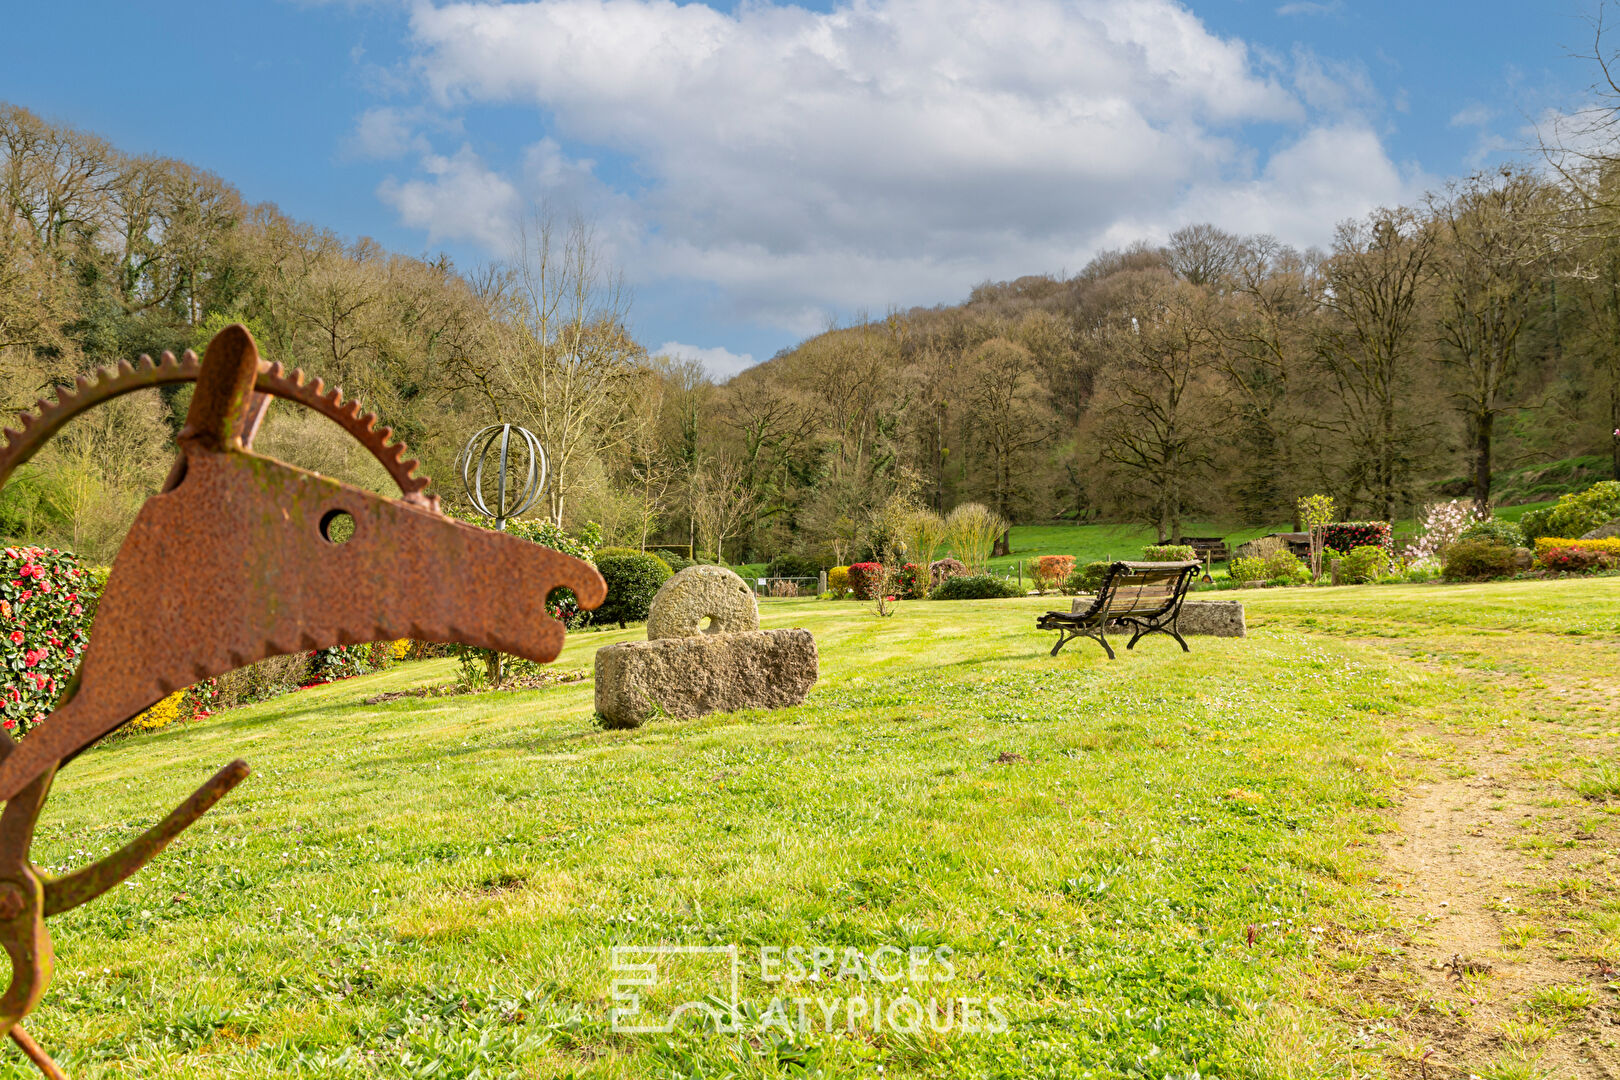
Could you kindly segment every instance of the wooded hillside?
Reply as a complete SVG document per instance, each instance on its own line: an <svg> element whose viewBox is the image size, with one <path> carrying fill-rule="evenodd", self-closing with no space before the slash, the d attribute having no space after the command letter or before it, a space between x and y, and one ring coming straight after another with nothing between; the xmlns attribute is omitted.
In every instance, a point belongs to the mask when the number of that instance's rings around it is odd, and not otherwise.
<svg viewBox="0 0 1620 1080"><path fill-rule="evenodd" d="M1326 491L1354 516L1395 518L1442 494L1491 501L1496 470L1602 453L1620 469L1620 241L1611 200L1613 161L1589 156L1552 169L1506 169L1462 180L1422 202L1339 224L1331 251L1296 251L1265 236L1234 236L1211 224L1182 228L1167 243L1102 254L1073 277L1032 276L978 286L965 302L832 328L717 386L695 364L652 357L630 336L626 297L587 224L535 218L514 240L510 261L466 274L445 259L411 259L247 203L228 182L177 161L127 156L91 134L49 124L20 108L0 107L0 403L14 410L93 367L144 353L200 347L223 324L245 321L267 356L341 384L405 437L451 502L450 464L462 440L480 424L510 419L539 434L554 463L543 513L570 528L594 519L612 543L678 542L739 559L793 552L842 563L863 553L875 511L901 497L944 511L971 499L1013 520L1140 520L1170 538L1192 517L1250 524L1287 522L1298 495ZM0 532L108 559L141 500L161 483L185 395L149 392L91 413L0 492ZM379 489L386 478L328 422L286 406L273 410L259 449Z"/></svg>

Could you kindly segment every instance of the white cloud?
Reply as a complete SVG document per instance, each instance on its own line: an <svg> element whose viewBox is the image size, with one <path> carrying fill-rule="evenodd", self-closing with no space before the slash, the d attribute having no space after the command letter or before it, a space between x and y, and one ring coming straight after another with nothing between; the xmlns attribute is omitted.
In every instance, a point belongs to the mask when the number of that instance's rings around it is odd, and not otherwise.
<svg viewBox="0 0 1620 1080"><path fill-rule="evenodd" d="M464 146L452 157L428 154L420 164L427 177L400 182L390 176L379 185L378 196L395 208L404 224L426 230L431 244L449 236L471 238L491 251L506 254L510 248L521 203L514 185L495 171L490 170L470 147Z"/></svg>
<svg viewBox="0 0 1620 1080"><path fill-rule="evenodd" d="M1177 0L845 0L828 13L763 2L743 3L732 13L666 0L533 0L521 3L418 5L411 18L416 69L434 106L446 114L483 105L531 106L551 132L507 176L490 170L467 148L451 158L427 154L421 176L386 183L380 193L406 220L438 237L469 237L504 255L510 220L532 201L577 206L597 218L635 282L676 279L718 291L735 315L799 332L818 330L828 311L953 299L982 279L1075 267L1130 228L1160 235L1191 219L1270 231L1289 241L1316 242L1338 219L1400 196L1405 186L1372 129L1354 113L1373 96L1362 72L1298 55L1283 85L1281 65L1211 31ZM1296 133L1268 158L1244 143L1248 127L1279 124ZM380 116L377 143L398 145ZM624 163L605 174L587 155Z"/></svg>
<svg viewBox="0 0 1620 1080"><path fill-rule="evenodd" d="M1483 105L1476 103L1467 106L1453 114L1449 121L1450 126L1457 127L1483 127L1489 124L1497 115L1495 111Z"/></svg>
<svg viewBox="0 0 1620 1080"><path fill-rule="evenodd" d="M755 361L751 354L738 354L722 347L707 348L670 341L651 351L653 355L661 355L677 359L697 360L714 380L723 381L753 365Z"/></svg>

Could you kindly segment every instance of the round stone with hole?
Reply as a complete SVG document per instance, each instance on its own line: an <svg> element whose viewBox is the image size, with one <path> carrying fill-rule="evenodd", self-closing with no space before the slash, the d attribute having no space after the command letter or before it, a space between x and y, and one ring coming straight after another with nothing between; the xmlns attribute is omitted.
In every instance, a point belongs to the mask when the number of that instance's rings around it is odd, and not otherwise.
<svg viewBox="0 0 1620 1080"><path fill-rule="evenodd" d="M758 630L759 624L757 599L748 585L733 571L718 566L696 565L682 570L671 577L659 589L652 600L647 625L648 640L697 636L703 633L728 633Z"/></svg>

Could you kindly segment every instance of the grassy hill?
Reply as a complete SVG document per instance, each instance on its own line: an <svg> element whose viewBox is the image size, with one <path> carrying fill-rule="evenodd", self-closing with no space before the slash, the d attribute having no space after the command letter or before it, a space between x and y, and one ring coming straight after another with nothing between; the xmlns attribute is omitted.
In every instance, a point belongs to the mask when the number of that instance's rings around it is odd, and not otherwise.
<svg viewBox="0 0 1620 1080"><path fill-rule="evenodd" d="M1375 926L1373 845L1397 781L1392 719L1500 708L1456 670L1409 663L1370 642L1427 620L1446 633L1612 633L1620 580L1454 589L1293 590L1250 597L1250 639L1196 639L1190 656L1160 638L1110 664L1096 648L1073 647L1054 660L1031 621L1048 600L905 604L888 620L855 603L773 602L763 606L766 625L811 627L822 651L822 678L805 706L605 733L592 724L592 685L366 705L373 694L447 679L449 662L422 662L92 749L60 775L34 850L58 871L127 841L233 756L246 757L255 775L142 874L98 902L55 919L57 980L29 1027L82 1080L106 1077L477 1076L833 1076L1288 1075L1284 1063L1343 1052L1331 1015L1298 993L1321 980L1322 928ZM741 1037L694 1028L654 1037L610 1030L614 945L739 945L743 998L762 1011L784 984L764 980L755 955L761 945L950 950L955 970L941 997L999 998L1010 1027L996 1034L791 1031ZM559 665L589 669L595 648L641 632L574 634ZM848 980L793 989L822 996L893 994L892 985ZM705 986L702 970L681 970L695 982L649 992L655 1010Z"/></svg>

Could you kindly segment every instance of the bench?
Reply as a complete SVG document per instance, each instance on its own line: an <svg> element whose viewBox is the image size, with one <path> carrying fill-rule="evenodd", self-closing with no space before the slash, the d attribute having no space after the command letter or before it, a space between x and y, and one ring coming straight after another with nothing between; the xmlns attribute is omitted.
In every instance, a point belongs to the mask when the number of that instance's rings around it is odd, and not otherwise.
<svg viewBox="0 0 1620 1080"><path fill-rule="evenodd" d="M1223 537L1185 537L1176 542L1192 547L1197 557L1202 561L1209 563L1228 561L1230 555L1228 547Z"/></svg>
<svg viewBox="0 0 1620 1080"><path fill-rule="evenodd" d="M1116 654L1106 640L1105 633L1110 624L1121 624L1135 631L1126 648L1130 649L1145 635L1155 632L1166 633L1175 639L1186 652L1190 649L1178 630L1177 621L1185 597L1194 576L1204 568L1201 562L1190 561L1169 563L1116 562L1109 568L1096 597L1085 610L1078 612L1049 611L1037 619L1037 629L1058 631L1060 637L1050 652L1054 657L1070 641L1080 637L1087 637L1100 643L1111 660Z"/></svg>

